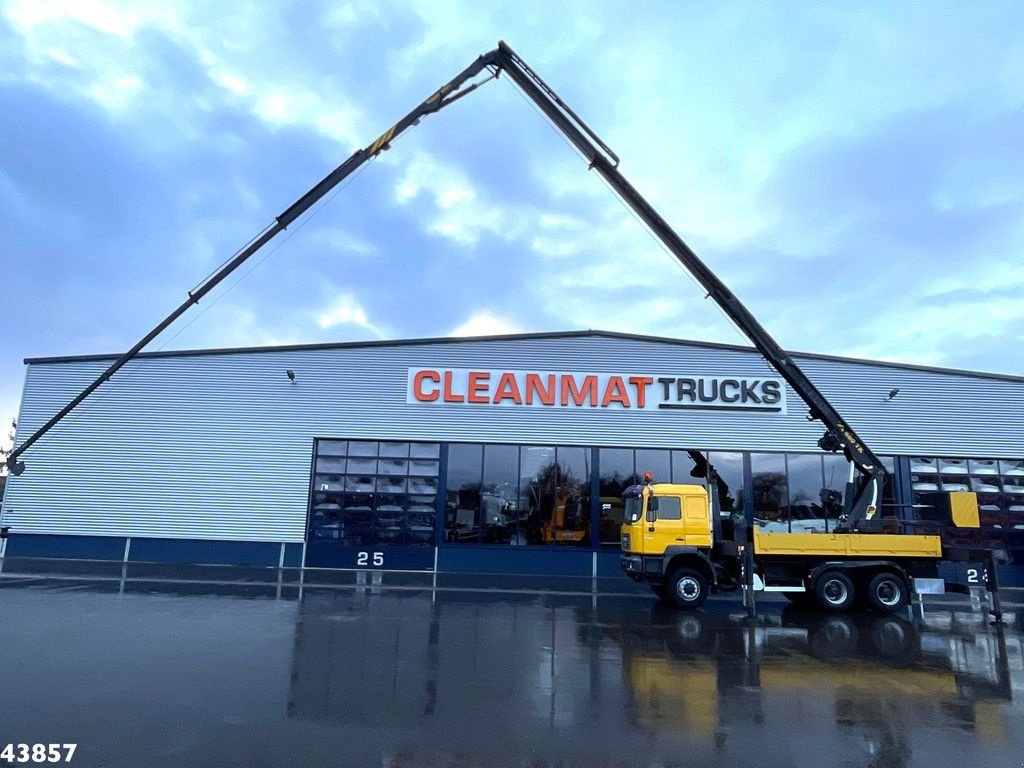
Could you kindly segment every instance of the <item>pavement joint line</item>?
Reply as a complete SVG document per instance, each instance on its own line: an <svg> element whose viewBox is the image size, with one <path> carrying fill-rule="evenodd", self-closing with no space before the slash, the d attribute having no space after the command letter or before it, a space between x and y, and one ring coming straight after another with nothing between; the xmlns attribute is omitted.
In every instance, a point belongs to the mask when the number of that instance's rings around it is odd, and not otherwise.
<svg viewBox="0 0 1024 768"><path fill-rule="evenodd" d="M253 570L257 572L280 571L298 574L302 572L327 573L366 573L434 575L434 570L413 569L409 570L397 569L337 568L311 566L298 567L294 566L281 567L274 565L244 565L225 563L166 563L146 561L126 562L122 560L108 560L73 558L51 558L8 556L0 560L15 561L21 560L35 562L54 560L64 563L81 563L97 565L110 565L136 567L174 567ZM523 577L522 573L458 573L438 571L438 575L504 577ZM1000 594L1021 593L1015 597L1024 598L1024 587L1000 586ZM571 577L590 581L590 575L575 575ZM602 576L598 579L613 579L617 576ZM0 570L0 578L7 576L6 572ZM64 578L62 574L51 578ZM580 594L592 594L591 590ZM618 594L637 594L635 593L614 593Z"/></svg>
<svg viewBox="0 0 1024 768"><path fill-rule="evenodd" d="M346 589L357 590L376 589L392 591L433 591L499 593L574 596L590 596L596 593L591 591L543 590L524 588L431 586L371 584L354 584L300 583L296 581L281 584L282 588L305 589ZM210 580L131 577L123 580L127 584L172 584L243 587L278 587L277 582ZM122 579L118 577L102 576L39 574L14 574L2 573L0 581L23 581L28 582L50 580L55 581L120 583ZM647 595L630 592L598 592L598 597L626 597L647 598Z"/></svg>
<svg viewBox="0 0 1024 768"><path fill-rule="evenodd" d="M527 594L531 595L621 597L648 599L649 595L633 592L605 592L493 587L470 587L398 585L324 584L292 582L281 584L282 588L334 590L358 590L375 589L391 591L416 592L426 591L503 594ZM121 583L134 585L147 584L177 584L199 586L261 587L278 587L278 582L182 579L134 577L123 579L118 577L52 574L30 574L0 573L0 582L27 582L50 580L55 581ZM925 601L925 608L958 608L971 607L969 600L965 595L963 600L938 599ZM1024 603L1003 601L1006 608L1024 608ZM983 605L980 613L987 614L987 607ZM717 594L710 599L725 599ZM783 601L770 599L775 604Z"/></svg>

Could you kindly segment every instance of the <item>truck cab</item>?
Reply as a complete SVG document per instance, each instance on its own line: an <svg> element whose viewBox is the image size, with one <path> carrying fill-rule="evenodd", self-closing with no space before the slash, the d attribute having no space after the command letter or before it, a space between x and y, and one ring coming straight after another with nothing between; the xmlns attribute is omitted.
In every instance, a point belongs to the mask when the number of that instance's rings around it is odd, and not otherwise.
<svg viewBox="0 0 1024 768"><path fill-rule="evenodd" d="M629 487L624 494L624 522L621 528L622 568L633 580L647 582L659 597L671 600L682 607L693 608L701 604L712 587L731 581L712 556L719 538L720 524L713 512L713 503L706 488L699 485L656 483L649 481Z"/></svg>
<svg viewBox="0 0 1024 768"><path fill-rule="evenodd" d="M642 554L662 554L669 546L680 545L701 548L711 548L713 541L712 520L708 493L703 486L660 483L633 486L624 493L625 508L623 525L621 530L623 550Z"/></svg>

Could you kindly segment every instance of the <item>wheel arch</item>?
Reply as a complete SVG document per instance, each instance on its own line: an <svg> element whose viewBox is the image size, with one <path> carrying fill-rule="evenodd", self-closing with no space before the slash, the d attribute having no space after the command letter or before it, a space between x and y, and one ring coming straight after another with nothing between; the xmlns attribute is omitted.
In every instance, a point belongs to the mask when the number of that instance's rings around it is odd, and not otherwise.
<svg viewBox="0 0 1024 768"><path fill-rule="evenodd" d="M664 573L666 578L676 569L680 567L689 567L699 570L705 577L710 585L715 586L717 582L713 563L707 554L695 548L687 547L671 547L666 549L666 557Z"/></svg>

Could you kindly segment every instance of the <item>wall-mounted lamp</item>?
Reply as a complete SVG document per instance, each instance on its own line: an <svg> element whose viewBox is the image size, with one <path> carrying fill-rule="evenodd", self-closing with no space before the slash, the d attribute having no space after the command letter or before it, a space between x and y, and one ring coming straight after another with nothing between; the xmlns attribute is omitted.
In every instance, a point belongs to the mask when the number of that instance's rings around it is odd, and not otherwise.
<svg viewBox="0 0 1024 768"><path fill-rule="evenodd" d="M884 401L890 401L894 399L901 390L898 388L893 388L885 399Z"/></svg>
<svg viewBox="0 0 1024 768"><path fill-rule="evenodd" d="M286 370L286 372L288 379L293 383L297 382L296 381L296 376L294 371L290 369Z"/></svg>

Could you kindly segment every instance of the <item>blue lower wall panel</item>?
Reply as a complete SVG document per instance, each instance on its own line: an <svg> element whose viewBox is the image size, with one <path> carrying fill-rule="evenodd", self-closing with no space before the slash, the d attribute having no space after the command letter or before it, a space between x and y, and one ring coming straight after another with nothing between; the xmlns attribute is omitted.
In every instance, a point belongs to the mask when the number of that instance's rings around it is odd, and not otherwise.
<svg viewBox="0 0 1024 768"><path fill-rule="evenodd" d="M621 577L628 580L628 576L621 570L620 561L622 552L621 549L616 547L598 551L597 572L598 577Z"/></svg>
<svg viewBox="0 0 1024 768"><path fill-rule="evenodd" d="M82 559L123 561L126 538L122 537L88 536L33 534L11 534L7 542L5 554L8 557Z"/></svg>
<svg viewBox="0 0 1024 768"><path fill-rule="evenodd" d="M134 562L182 563L195 564L267 566L278 566L280 554L280 542L254 542L178 539L132 538L129 561Z"/></svg>
<svg viewBox="0 0 1024 768"><path fill-rule="evenodd" d="M295 543L287 543L285 551L284 567L302 567L303 544Z"/></svg>
<svg viewBox="0 0 1024 768"><path fill-rule="evenodd" d="M440 572L455 573L523 574L538 575L592 576L593 554L590 549L578 550L560 546L514 547L493 547L467 545L442 546L438 553L438 568Z"/></svg>

